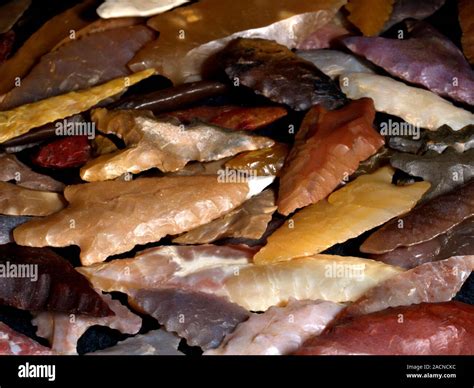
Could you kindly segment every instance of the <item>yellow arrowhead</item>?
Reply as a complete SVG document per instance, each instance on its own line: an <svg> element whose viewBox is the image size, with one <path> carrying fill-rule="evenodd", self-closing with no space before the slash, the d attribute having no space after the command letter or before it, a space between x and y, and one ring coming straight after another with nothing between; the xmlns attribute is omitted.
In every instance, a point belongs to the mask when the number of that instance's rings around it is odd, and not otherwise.
<svg viewBox="0 0 474 388"><path fill-rule="evenodd" d="M332 194L326 199L305 208L298 212L268 238L267 244L255 256L253 261L257 264L264 264L317 254L338 243L344 242L378 226L383 224L393 218L411 210L430 187L430 182L419 182L405 186L396 186L391 183L394 171L391 167L383 167L374 173L361 176Z"/></svg>

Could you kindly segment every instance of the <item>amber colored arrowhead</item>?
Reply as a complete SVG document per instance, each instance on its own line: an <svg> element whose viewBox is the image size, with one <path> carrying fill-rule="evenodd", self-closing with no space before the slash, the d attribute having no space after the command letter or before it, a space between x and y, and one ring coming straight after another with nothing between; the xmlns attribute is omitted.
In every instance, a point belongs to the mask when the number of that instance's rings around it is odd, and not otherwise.
<svg viewBox="0 0 474 388"><path fill-rule="evenodd" d="M233 158L225 163L225 166L230 169L250 172L254 172L258 175L269 175L278 176L288 154L288 146L283 143L276 143L273 147L252 151L242 153Z"/></svg>
<svg viewBox="0 0 474 388"><path fill-rule="evenodd" d="M328 198L301 210L292 217L269 237L267 245L255 255L254 260L255 264L265 264L274 262L290 260L298 257L307 256L321 252L338 243L342 243L382 224L397 216L405 213L413 208L430 186L429 182L420 182L407 186L396 186L391 183L394 170L389 167L384 167L372 174L362 175L342 188L331 194Z"/></svg>

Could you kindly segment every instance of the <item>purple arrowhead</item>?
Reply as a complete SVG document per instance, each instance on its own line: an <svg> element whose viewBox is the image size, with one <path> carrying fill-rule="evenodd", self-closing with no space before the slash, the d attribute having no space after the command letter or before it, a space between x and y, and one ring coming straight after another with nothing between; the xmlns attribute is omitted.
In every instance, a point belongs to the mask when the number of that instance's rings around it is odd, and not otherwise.
<svg viewBox="0 0 474 388"><path fill-rule="evenodd" d="M348 37L343 39L343 43L353 52L363 56L392 75L414 84L421 85L438 94L474 106L474 73L462 53L452 42L429 25L423 22L410 23L408 25L411 31L409 39L390 39L379 37Z"/></svg>

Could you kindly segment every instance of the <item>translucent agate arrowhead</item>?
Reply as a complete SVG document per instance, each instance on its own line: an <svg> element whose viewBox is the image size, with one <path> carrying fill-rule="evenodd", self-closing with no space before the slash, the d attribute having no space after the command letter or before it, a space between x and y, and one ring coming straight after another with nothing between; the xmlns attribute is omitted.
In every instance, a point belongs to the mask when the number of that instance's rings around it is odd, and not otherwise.
<svg viewBox="0 0 474 388"><path fill-rule="evenodd" d="M342 302L355 301L371 288L383 281L404 270L397 267L388 265L381 266L379 262L355 257L320 254L281 262L274 262L262 265L251 265L241 268L237 275L227 277L224 282L224 294L232 301L252 311L265 311L272 306L285 304L292 298L300 300L313 300L320 299L335 302Z"/></svg>
<svg viewBox="0 0 474 388"><path fill-rule="evenodd" d="M396 186L391 183L394 170L389 167L383 167L374 173L360 176L340 189L331 194L328 198L301 210L288 220L268 238L267 244L255 255L254 260L257 265L290 260L299 257L312 255L323 251L338 243L342 243L386 222L395 217L405 213L413 208L430 186L429 182L420 182L407 186Z"/></svg>
<svg viewBox="0 0 474 388"><path fill-rule="evenodd" d="M348 98L357 99L368 97L372 99L378 112L384 112L402 118L409 124L434 131L446 124L456 131L474 123L474 114L456 106L432 92L424 89L408 86L402 82L381 75L361 73L342 74L339 79L341 88Z"/></svg>

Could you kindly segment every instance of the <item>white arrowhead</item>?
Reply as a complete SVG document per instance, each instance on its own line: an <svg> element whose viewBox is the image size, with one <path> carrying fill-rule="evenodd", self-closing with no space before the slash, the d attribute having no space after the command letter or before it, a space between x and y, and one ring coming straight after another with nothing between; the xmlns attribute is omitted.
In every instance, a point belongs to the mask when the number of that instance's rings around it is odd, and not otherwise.
<svg viewBox="0 0 474 388"><path fill-rule="evenodd" d="M179 6L190 1L191 0L106 0L97 10L98 15L102 18L126 17L143 16L150 16L160 14Z"/></svg>

